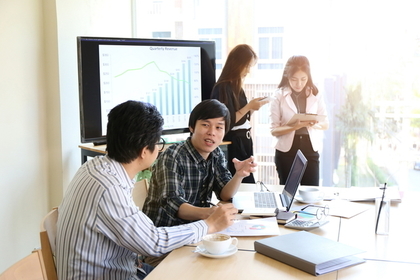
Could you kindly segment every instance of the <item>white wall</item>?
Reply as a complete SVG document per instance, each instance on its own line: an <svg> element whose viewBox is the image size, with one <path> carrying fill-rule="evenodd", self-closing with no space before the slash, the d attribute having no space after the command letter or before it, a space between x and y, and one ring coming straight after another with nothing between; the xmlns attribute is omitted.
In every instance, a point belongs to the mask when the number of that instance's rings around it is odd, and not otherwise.
<svg viewBox="0 0 420 280"><path fill-rule="evenodd" d="M63 172L63 184L65 189L80 165L80 150L78 146L80 142L79 109L78 83L77 66L77 53L76 36L83 36L131 37L131 0L125 0L121 1L115 0L56 0L57 12L57 22L59 70L61 122L61 136Z"/></svg>
<svg viewBox="0 0 420 280"><path fill-rule="evenodd" d="M17 261L30 253L32 249L39 246L39 225L42 218L52 207L59 204L64 191L80 164L80 148L78 93L76 36L131 37L131 0L0 0L0 132L0 226L0 273Z"/></svg>
<svg viewBox="0 0 420 280"><path fill-rule="evenodd" d="M48 196L47 179L48 150L46 136L46 98L44 78L44 68L42 14L42 1L10 0L0 0L0 122L0 224L2 229L0 233L0 271L2 271L18 259L30 253L33 248L39 244L39 222L46 210Z"/></svg>

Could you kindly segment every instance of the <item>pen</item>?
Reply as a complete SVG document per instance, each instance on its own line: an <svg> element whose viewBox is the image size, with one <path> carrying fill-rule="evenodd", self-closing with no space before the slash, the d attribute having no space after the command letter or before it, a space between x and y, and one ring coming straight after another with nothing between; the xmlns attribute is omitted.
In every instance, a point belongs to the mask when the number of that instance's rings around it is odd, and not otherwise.
<svg viewBox="0 0 420 280"><path fill-rule="evenodd" d="M384 183L384 184L383 188L379 188L383 190L383 192L381 200L379 207L378 214L377 213L377 218L375 230L375 233L377 233L378 226L380 218L380 216L383 204L384 204L385 191L386 189L387 183Z"/></svg>
<svg viewBox="0 0 420 280"><path fill-rule="evenodd" d="M212 201L207 201L207 203L208 203L212 206L216 207L217 205L211 202Z"/></svg>

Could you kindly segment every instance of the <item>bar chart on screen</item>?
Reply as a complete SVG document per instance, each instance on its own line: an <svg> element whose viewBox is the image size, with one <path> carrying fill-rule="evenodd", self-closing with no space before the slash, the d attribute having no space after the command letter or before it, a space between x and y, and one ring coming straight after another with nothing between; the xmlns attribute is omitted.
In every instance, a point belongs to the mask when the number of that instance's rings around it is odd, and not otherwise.
<svg viewBox="0 0 420 280"><path fill-rule="evenodd" d="M101 96L102 112L103 119L113 107L127 100L136 100L154 104L165 119L164 129L183 127L188 123L188 118L191 111L201 100L200 48L191 47L179 47L133 46L103 45L99 47L100 59ZM104 132L107 127L103 127Z"/></svg>

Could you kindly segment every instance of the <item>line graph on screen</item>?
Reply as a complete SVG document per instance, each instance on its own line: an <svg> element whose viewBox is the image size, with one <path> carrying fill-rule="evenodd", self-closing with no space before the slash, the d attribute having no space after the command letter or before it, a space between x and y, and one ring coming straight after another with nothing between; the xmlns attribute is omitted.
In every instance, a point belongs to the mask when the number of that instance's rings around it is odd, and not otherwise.
<svg viewBox="0 0 420 280"><path fill-rule="evenodd" d="M102 45L99 47L100 59L101 97L102 113L102 118L106 118L109 111L115 106L127 100L137 100L154 104L162 115L165 121L164 129L185 125L188 121L188 117L193 107L201 101L200 49L193 47L168 47L134 46ZM104 132L107 127L102 127Z"/></svg>

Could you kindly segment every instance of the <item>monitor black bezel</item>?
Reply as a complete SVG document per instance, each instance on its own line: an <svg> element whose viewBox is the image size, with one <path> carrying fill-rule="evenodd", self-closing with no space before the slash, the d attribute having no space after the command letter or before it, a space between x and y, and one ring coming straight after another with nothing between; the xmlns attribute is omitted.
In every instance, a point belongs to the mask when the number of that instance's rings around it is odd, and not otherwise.
<svg viewBox="0 0 420 280"><path fill-rule="evenodd" d="M102 135L100 107L101 106L100 93L99 64L99 45L132 45L155 46L199 46L201 51L202 100L209 98L211 90L215 81L215 55L215 41L184 40L162 39L126 38L102 37L95 37L77 36L79 95L80 129L82 143L99 142L104 143L106 139L106 135ZM162 134L176 134L189 132L187 122L184 128L162 130Z"/></svg>

